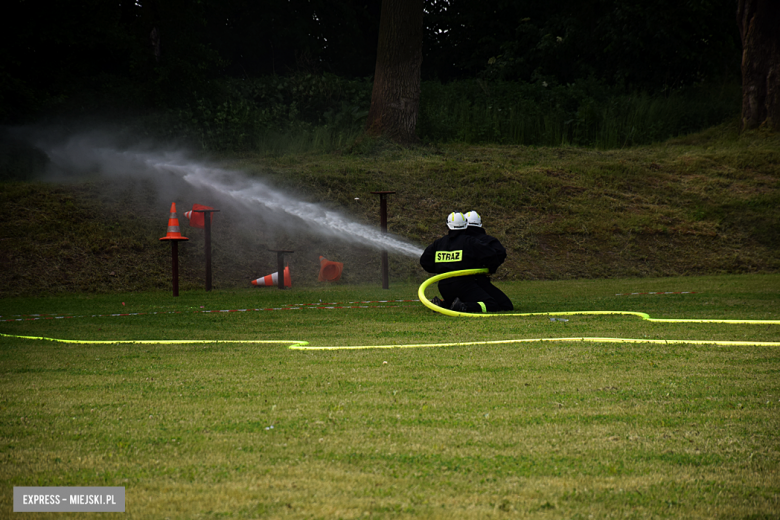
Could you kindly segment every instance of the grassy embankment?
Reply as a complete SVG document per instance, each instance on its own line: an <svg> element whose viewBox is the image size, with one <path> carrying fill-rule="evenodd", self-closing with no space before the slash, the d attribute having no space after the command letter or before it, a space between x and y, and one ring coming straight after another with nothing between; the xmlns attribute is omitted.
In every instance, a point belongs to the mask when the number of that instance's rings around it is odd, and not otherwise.
<svg viewBox="0 0 780 520"><path fill-rule="evenodd" d="M223 158L223 163L269 182L301 199L319 203L362 223L378 226L379 202L373 190L397 191L389 199L389 231L422 247L444 232L444 220L449 211L475 209L483 215L486 229L505 244L509 256L497 280L540 280L775 272L780 268L780 136L752 133L740 136L728 125L652 146L606 151L568 147L430 145L407 150L369 141L338 152L273 155L246 154ZM3 271L0 293L5 296L65 292L121 292L170 287L169 247L157 239L164 235L171 200L143 181L122 184L96 179L62 184L17 181L0 184L0 202L3 224L0 267ZM308 234L274 234L274 221L240 225L242 208L223 204L214 224L214 287L220 289L247 286L251 279L276 271L276 257L266 249L295 249L290 257L295 285L315 285L319 254L345 263L344 284L379 281L379 255L373 250ZM209 193L180 192L176 195L182 227L191 240L180 247L181 288L186 291L203 286L203 231L188 229L182 214L195 202L210 204ZM391 279L420 282L424 277L416 260L391 253Z"/></svg>
<svg viewBox="0 0 780 520"><path fill-rule="evenodd" d="M279 290L187 291L175 299L168 293L55 295L44 298L5 298L0 301L1 316L32 313L75 317L2 322L0 333L91 340L150 339L202 339L277 340L277 344L138 344L78 345L0 337L0 510L0 516L12 516L12 486L125 486L127 518L410 518L775 518L779 504L780 358L777 346L591 343L578 341L514 344L480 343L522 338L605 337L761 342L778 340L780 325L648 323L631 316L569 316L565 323L544 317L447 318L413 303L368 303L369 308L276 310L217 313L203 311L383 299L409 299L417 286L395 282L388 291L372 286L347 285ZM777 274L653 279L532 281L505 281L501 285L523 311L632 310L668 318L777 319L780 284ZM477 342L467 346L383 350L291 351L285 347L296 340L315 346ZM624 296L654 291L690 292L686 294ZM112 317L117 311L142 314Z"/></svg>

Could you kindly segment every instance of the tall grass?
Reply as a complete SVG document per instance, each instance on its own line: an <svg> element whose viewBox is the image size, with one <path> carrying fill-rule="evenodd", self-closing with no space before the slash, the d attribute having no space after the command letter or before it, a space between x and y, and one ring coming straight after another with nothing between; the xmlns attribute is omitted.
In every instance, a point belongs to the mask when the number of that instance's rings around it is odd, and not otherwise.
<svg viewBox="0 0 780 520"><path fill-rule="evenodd" d="M591 85L546 86L533 84L469 82L447 85L429 82L424 86L418 131L423 140L468 143L490 143L555 146L568 144L603 148L615 148L650 143L693 132L723 122L739 112L739 93L737 88L707 89L703 88L653 95L645 93L619 93Z"/></svg>
<svg viewBox="0 0 780 520"><path fill-rule="evenodd" d="M461 80L445 84L437 81L423 81L417 131L422 142L475 144L574 145L607 149L650 143L697 131L723 122L739 113L740 93L738 86L705 86L659 93L627 92L592 79L566 85L475 80ZM185 138L206 151L255 151L273 153L294 153L348 148L362 132L369 109L372 85L370 79L347 79L329 75L299 75L291 77L268 77L242 81L226 81L217 91L146 121L152 132L166 138Z"/></svg>

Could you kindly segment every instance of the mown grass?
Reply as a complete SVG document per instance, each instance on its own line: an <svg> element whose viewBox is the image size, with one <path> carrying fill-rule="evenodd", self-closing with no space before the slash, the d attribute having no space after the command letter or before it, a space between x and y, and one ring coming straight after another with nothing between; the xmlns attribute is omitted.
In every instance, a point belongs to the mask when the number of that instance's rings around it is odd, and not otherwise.
<svg viewBox="0 0 780 520"><path fill-rule="evenodd" d="M346 351L291 351L281 344L72 345L1 337L0 342L0 473L6 492L0 495L0 510L10 517L12 486L125 486L129 518L505 518L773 518L779 506L780 356L777 347L566 342ZM675 339L778 341L779 325L665 324L618 316L569 316L567 323L539 317L446 318L412 302L374 302L415 299L416 285L393 283L390 290L353 285L206 292L193 289L174 299L168 292L78 295L0 299L1 320L1 333L79 339L254 339L307 341L312 345L383 345L588 336ZM775 274L641 279L499 282L522 312L582 310L632 310L670 318L778 319L780 280ZM368 300L368 308L268 310L208 314L210 310L262 309ZM69 319L23 319L29 314L68 315ZM631 293L684 291L690 294L625 295ZM118 312L147 313L112 318Z"/></svg>

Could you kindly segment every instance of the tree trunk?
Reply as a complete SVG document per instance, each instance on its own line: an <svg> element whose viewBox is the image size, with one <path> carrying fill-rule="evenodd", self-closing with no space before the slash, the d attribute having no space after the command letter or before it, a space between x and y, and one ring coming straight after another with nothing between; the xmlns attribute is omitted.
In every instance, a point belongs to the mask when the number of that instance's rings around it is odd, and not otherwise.
<svg viewBox="0 0 780 520"><path fill-rule="evenodd" d="M369 135L383 135L397 142L405 144L417 141L415 130L418 114L421 82L420 75L422 58L423 10L423 0L383 0L381 12L376 64L371 104L366 128Z"/></svg>
<svg viewBox="0 0 780 520"><path fill-rule="evenodd" d="M765 126L769 128L780 129L780 0L738 0L737 19L743 47L742 60L742 90L743 96L741 125L743 130Z"/></svg>

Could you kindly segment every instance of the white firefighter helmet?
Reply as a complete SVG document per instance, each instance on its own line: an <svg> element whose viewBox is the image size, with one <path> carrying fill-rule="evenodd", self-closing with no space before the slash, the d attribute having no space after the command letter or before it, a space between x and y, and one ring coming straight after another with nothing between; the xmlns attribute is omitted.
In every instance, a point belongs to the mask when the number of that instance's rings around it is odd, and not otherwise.
<svg viewBox="0 0 780 520"><path fill-rule="evenodd" d="M461 230L466 229L467 225L467 221L465 216L459 212L453 212L448 216L447 221L447 225L450 230Z"/></svg>
<svg viewBox="0 0 780 520"><path fill-rule="evenodd" d="M468 226L482 227L482 221L480 215L475 211L470 211L465 214Z"/></svg>

